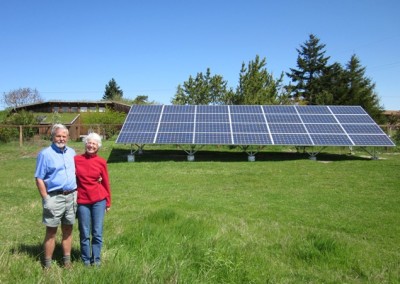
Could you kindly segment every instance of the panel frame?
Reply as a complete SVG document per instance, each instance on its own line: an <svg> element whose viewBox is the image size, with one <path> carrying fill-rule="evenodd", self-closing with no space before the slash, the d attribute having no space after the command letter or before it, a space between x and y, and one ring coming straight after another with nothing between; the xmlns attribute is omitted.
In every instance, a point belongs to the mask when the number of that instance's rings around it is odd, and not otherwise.
<svg viewBox="0 0 400 284"><path fill-rule="evenodd" d="M361 146L388 147L396 145L360 106L313 106L277 105L141 105L136 105L131 107L115 143L180 144L192 144L243 145L240 141L252 145L285 145L308 146ZM173 142L173 136L178 137L186 137ZM260 139L264 134L267 138ZM164 129L167 125L171 129ZM300 144L294 144L297 140ZM295 129L301 130L296 133Z"/></svg>

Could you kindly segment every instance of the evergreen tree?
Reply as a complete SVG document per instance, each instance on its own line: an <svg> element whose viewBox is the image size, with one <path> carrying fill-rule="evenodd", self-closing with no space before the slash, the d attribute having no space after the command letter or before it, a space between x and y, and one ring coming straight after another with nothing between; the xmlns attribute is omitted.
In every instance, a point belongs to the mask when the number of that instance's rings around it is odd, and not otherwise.
<svg viewBox="0 0 400 284"><path fill-rule="evenodd" d="M198 73L194 81L194 82L195 83L190 86L192 88L191 95L192 100L189 104L199 104L206 105L210 103L211 103L210 92L210 81L211 73L209 68L208 68L205 75L204 76L202 72Z"/></svg>
<svg viewBox="0 0 400 284"><path fill-rule="evenodd" d="M150 104L150 102L148 100L148 96L142 95L140 95L136 97L132 102L133 104L144 105Z"/></svg>
<svg viewBox="0 0 400 284"><path fill-rule="evenodd" d="M261 60L259 56L257 55L254 61L250 61L246 67L243 62L239 77L239 84L237 88L236 93L232 99L232 104L245 105L279 104L278 93L283 77L283 73L279 79L275 80L272 74L269 73L265 67L266 65L266 59L264 58Z"/></svg>
<svg viewBox="0 0 400 284"><path fill-rule="evenodd" d="M320 80L322 89L321 89L320 93L316 94L316 104L321 105L341 105L345 104L345 98L347 94L347 84L346 73L342 66L338 63L334 63L325 69L319 79Z"/></svg>
<svg viewBox="0 0 400 284"><path fill-rule="evenodd" d="M233 105L235 101L236 95L235 91L231 88L228 89L230 90L227 90L221 99L221 104L224 105Z"/></svg>
<svg viewBox="0 0 400 284"><path fill-rule="evenodd" d="M122 100L123 94L123 92L117 84L114 78L113 77L105 87L105 92L103 96L103 100L114 100L118 101Z"/></svg>
<svg viewBox="0 0 400 284"><path fill-rule="evenodd" d="M227 95L229 91L227 88L227 81L223 80L223 77L219 75L214 75L216 76L211 77L209 81L209 94L210 104L215 105L222 104L224 103L224 99Z"/></svg>
<svg viewBox="0 0 400 284"><path fill-rule="evenodd" d="M325 44L320 44L320 40L314 35L310 34L309 38L300 49L296 49L298 53L297 62L297 69L290 68L291 72L285 74L295 83L292 87L292 98L297 102L305 100L306 104L317 104L317 99L321 102L321 96L324 90L323 81L320 77L327 71L328 65L328 60L331 58L325 56ZM327 94L326 89L324 94Z"/></svg>
<svg viewBox="0 0 400 284"><path fill-rule="evenodd" d="M184 89L180 84L177 86L177 90L175 95L171 101L172 104L177 105L186 105L188 104L187 97L185 93Z"/></svg>
<svg viewBox="0 0 400 284"><path fill-rule="evenodd" d="M189 75L189 79L182 84L184 85L178 85L176 93L171 102L174 104L186 105L187 104L191 105L198 104L204 105L213 104L221 104L227 92L227 83L222 76L218 75L211 76L211 72L209 68L208 68L205 75L201 72L197 74L195 78Z"/></svg>
<svg viewBox="0 0 400 284"><path fill-rule="evenodd" d="M375 84L367 77L365 75L366 68L361 66L360 61L356 55L352 55L350 60L346 66L346 76L348 89L346 98L343 102L343 104L352 105L359 105L363 107L369 114L372 117L378 122L382 122L383 118L383 108L380 104L380 100L375 90Z"/></svg>

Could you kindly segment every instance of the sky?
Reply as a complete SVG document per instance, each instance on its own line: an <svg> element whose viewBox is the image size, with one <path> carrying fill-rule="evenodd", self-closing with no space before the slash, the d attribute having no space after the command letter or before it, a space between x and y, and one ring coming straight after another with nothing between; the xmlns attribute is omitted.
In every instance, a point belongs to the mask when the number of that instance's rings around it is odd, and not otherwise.
<svg viewBox="0 0 400 284"><path fill-rule="evenodd" d="M102 99L107 84L113 78L122 90L124 99L133 99L140 95L148 96L148 100L163 104L170 104L178 85L210 67L211 75L221 75L231 88L236 89L242 64L247 64L258 56L267 60L266 69L276 78L296 67L297 51L313 33L325 47L325 55L330 57L329 63L337 62L345 66L354 53L366 69L365 75L373 82L381 104L387 110L400 110L399 78L400 72L400 31L400 0L245 0L204 0L200 1L188 0L113 0L67 0L15 0L0 2L0 95L21 88L37 89L44 100L73 100L96 101ZM285 75L285 83L290 81ZM0 109L6 107L0 104Z"/></svg>

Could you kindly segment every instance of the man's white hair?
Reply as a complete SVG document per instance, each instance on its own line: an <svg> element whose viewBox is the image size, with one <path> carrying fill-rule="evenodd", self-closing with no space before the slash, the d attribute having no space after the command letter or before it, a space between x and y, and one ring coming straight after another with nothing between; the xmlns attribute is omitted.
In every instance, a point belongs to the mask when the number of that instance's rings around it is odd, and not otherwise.
<svg viewBox="0 0 400 284"><path fill-rule="evenodd" d="M97 142L99 149L102 145L102 141L101 137L97 133L93 132L89 134L83 139L84 144L86 144L89 140L93 140Z"/></svg>
<svg viewBox="0 0 400 284"><path fill-rule="evenodd" d="M69 130L68 129L65 125L61 124L55 124L52 126L51 133L51 137L53 138L55 134L57 131L57 130L61 129L65 131L67 135L69 134Z"/></svg>

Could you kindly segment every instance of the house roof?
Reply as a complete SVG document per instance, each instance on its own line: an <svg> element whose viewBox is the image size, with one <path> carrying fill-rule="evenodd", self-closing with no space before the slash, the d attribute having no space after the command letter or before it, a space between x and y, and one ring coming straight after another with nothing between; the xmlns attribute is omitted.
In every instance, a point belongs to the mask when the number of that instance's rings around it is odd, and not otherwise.
<svg viewBox="0 0 400 284"><path fill-rule="evenodd" d="M36 112L34 111L43 111L47 107L61 107L65 106L70 107L104 107L108 106L115 110L123 112L128 113L131 106L120 102L110 101L71 101L55 100L50 101L34 103L20 106L13 109L13 112L17 112L23 110Z"/></svg>
<svg viewBox="0 0 400 284"><path fill-rule="evenodd" d="M384 115L388 116L391 115L396 116L400 116L400 111L390 110L386 110L385 112L384 110Z"/></svg>

